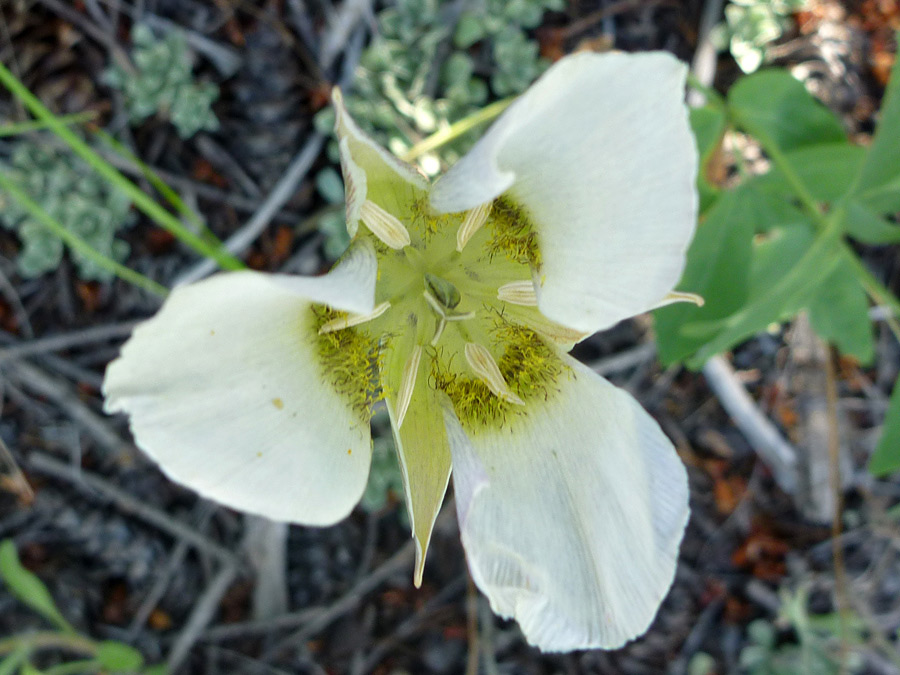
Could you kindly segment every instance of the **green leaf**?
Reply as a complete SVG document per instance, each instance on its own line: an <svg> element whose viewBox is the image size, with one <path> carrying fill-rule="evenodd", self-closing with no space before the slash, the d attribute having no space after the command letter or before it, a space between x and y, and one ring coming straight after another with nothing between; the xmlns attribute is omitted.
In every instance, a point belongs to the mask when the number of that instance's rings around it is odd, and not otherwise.
<svg viewBox="0 0 900 675"><path fill-rule="evenodd" d="M713 153L718 146L726 127L726 119L725 112L721 106L708 104L702 107L690 109L690 124L695 137L701 162L705 163Z"/></svg>
<svg viewBox="0 0 900 675"><path fill-rule="evenodd" d="M114 672L129 672L137 670L143 666L143 657L137 650L130 646L116 641L104 641L97 644L96 658L103 667Z"/></svg>
<svg viewBox="0 0 900 675"><path fill-rule="evenodd" d="M807 91L804 86L785 70L772 69L763 71L740 79L729 91L727 99L733 117L738 125L753 135L770 139L785 152L813 144L846 141L846 135L839 120Z"/></svg>
<svg viewBox="0 0 900 675"><path fill-rule="evenodd" d="M823 340L834 343L841 352L853 356L863 365L870 365L874 358L874 340L871 322L868 315L869 304L864 290L857 279L855 269L846 258L854 253L845 250L836 268L821 284L818 291L809 305L810 319L814 330Z"/></svg>
<svg viewBox="0 0 900 675"><path fill-rule="evenodd" d="M795 172L817 201L831 203L836 201L847 193L865 158L865 149L845 142L823 144L804 147L785 154L785 158ZM759 182L763 189L777 191L793 196L793 191L781 172L776 166L769 173L761 177Z"/></svg>
<svg viewBox="0 0 900 675"><path fill-rule="evenodd" d="M702 308L680 303L661 308L655 312L655 318L659 355L663 363L668 364L678 361L691 354L715 334L716 328L715 321L729 316L743 305L747 297L751 244L754 231L754 203L757 195L750 190L739 189L723 193L701 222L688 252L685 271L678 286L679 290L697 293L707 300ZM697 333L690 329L701 322L709 326L708 330Z"/></svg>
<svg viewBox="0 0 900 675"><path fill-rule="evenodd" d="M848 213L845 228L846 234L863 243L876 245L900 243L900 225L893 223L878 215L855 199L849 202L847 207Z"/></svg>
<svg viewBox="0 0 900 675"><path fill-rule="evenodd" d="M142 675L169 675L169 670L165 663L161 663L144 669L142 672Z"/></svg>
<svg viewBox="0 0 900 675"><path fill-rule="evenodd" d="M48 667L43 673L43 675L110 675L107 671L102 670L99 662L95 659L78 659L80 660L69 661Z"/></svg>
<svg viewBox="0 0 900 675"><path fill-rule="evenodd" d="M869 471L876 476L883 476L894 472L900 469L900 387L895 383L894 390L892 394L882 430L882 434L868 465Z"/></svg>
<svg viewBox="0 0 900 675"><path fill-rule="evenodd" d="M828 226L821 232L795 265L789 269L779 269L773 277L776 281L767 286L765 293L754 292L754 298L717 327L720 331L701 348L688 362L689 367L698 369L710 358L760 331L810 300L824 276L830 275L839 261L841 227L844 214L842 210L836 210L829 215ZM756 291L760 286L761 275L754 273ZM702 330L703 325L696 327Z"/></svg>
<svg viewBox="0 0 900 675"><path fill-rule="evenodd" d="M765 174L749 180L736 189L745 190L754 194L753 207L756 211L755 226L757 232L763 233L789 225L801 223L809 225L809 216L802 211L793 193L781 184L766 182L771 174Z"/></svg>
<svg viewBox="0 0 900 675"><path fill-rule="evenodd" d="M845 250L840 255L840 259L832 273L821 280L808 297L796 296L792 302L781 307L779 315L770 316L770 322L788 320L805 307L809 309L811 320L816 331L826 341L834 342L842 352L853 356L863 363L870 363L874 355L873 336L869 319L867 297L857 278L855 270L845 256L852 254ZM801 260L815 241L812 228L807 224L797 224L776 228L755 243L750 288L750 301L755 302L765 298L777 284L785 270L791 269Z"/></svg>
<svg viewBox="0 0 900 675"><path fill-rule="evenodd" d="M13 540L7 539L0 543L0 574L10 591L15 597L65 632L75 632L73 627L62 615L57 608L47 588L39 578L21 565Z"/></svg>
<svg viewBox="0 0 900 675"><path fill-rule="evenodd" d="M895 59L890 80L883 99L879 122L875 135L859 177L858 190L860 194L879 189L891 182L900 179L900 140L900 59Z"/></svg>
<svg viewBox="0 0 900 675"><path fill-rule="evenodd" d="M698 188L700 195L700 214L704 213L710 207L717 197L719 190L707 180L707 166L719 145L726 128L726 118L724 109L720 106L708 105L690 110L690 123L697 143L700 160L700 169L698 173Z"/></svg>
<svg viewBox="0 0 900 675"><path fill-rule="evenodd" d="M23 643L4 658L0 663L0 675L13 675L20 666L28 657L33 647L27 641L23 641Z"/></svg>
<svg viewBox="0 0 900 675"><path fill-rule="evenodd" d="M846 195L850 190L867 156L864 148L843 143L831 143L802 148L785 154L785 159L816 200L827 205L834 204ZM891 204L891 194L884 189L846 199L847 215L845 222L845 233L864 243L883 244L900 242L900 228L883 218L880 214L900 209L900 204ZM797 210L793 205L796 199L793 190L781 171L775 166L769 173L750 179L757 189L768 196L767 203L774 207L780 202L782 212L778 215L772 214L773 222L780 223L786 221L786 210ZM898 184L897 198L900 198L900 184Z"/></svg>
<svg viewBox="0 0 900 675"><path fill-rule="evenodd" d="M757 301L772 291L786 271L794 267L802 258L812 245L815 239L812 226L807 222L779 225L771 229L762 236L756 238L753 245L749 296L751 301ZM780 315L771 317L770 322L788 318L801 309L802 304L784 306Z"/></svg>

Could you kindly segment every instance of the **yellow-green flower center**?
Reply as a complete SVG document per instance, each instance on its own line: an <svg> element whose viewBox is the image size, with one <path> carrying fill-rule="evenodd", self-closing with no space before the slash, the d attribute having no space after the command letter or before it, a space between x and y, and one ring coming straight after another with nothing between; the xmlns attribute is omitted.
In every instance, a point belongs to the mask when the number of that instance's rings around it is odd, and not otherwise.
<svg viewBox="0 0 900 675"><path fill-rule="evenodd" d="M526 214L505 197L466 213L439 215L431 212L424 196L414 195L410 200L390 199L394 211L366 202L358 237L370 237L379 256L374 311L366 316L349 315L321 307L312 308L324 377L363 414L379 398L388 398L401 425L415 381L425 377L430 390L447 396L462 424L470 431L503 424L509 416L521 413L533 398L547 399L564 367L547 337L563 342L576 339L543 318L537 310L533 279L541 267L537 237Z"/></svg>

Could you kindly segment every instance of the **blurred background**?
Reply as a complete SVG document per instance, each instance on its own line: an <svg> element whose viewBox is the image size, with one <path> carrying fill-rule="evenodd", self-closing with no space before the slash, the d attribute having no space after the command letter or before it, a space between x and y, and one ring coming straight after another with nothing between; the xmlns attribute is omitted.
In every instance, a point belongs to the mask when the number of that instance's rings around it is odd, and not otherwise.
<svg viewBox="0 0 900 675"><path fill-rule="evenodd" d="M495 674L900 674L900 395L891 396L899 365L900 82L893 82L900 11L894 0L0 0L0 395L0 673ZM102 373L136 323L159 308L161 288L202 277L237 259L253 269L301 274L324 273L348 245L329 91L338 83L360 125L392 151L434 177L463 154L509 99L521 93L556 59L579 50L669 51L691 65L691 119L701 154L701 222L680 289L704 295L706 307L676 306L627 321L580 344L574 355L636 396L674 441L690 475L692 514L673 587L649 633L619 651L545 655L526 645L515 624L495 618L468 578L452 507L439 518L421 589L411 587L414 553L386 414L375 414L373 471L365 497L350 519L326 529L273 525L214 505L171 483L134 446L124 420L101 414Z"/></svg>

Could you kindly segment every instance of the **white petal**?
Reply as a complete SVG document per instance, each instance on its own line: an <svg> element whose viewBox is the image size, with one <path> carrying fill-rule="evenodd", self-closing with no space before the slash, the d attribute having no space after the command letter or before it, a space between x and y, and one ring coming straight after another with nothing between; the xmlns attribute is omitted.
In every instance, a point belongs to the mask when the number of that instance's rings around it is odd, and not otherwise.
<svg viewBox="0 0 900 675"><path fill-rule="evenodd" d="M368 240L355 240L328 274L322 277L309 277L277 274L263 275L272 284L300 298L328 305L336 309L358 314L367 314L373 312L375 305L375 290L378 262L373 245Z"/></svg>
<svg viewBox="0 0 900 675"><path fill-rule="evenodd" d="M279 277L252 272L223 274L174 290L156 316L139 326L105 374L106 412L128 412L135 441L173 480L225 505L273 519L313 525L332 524L348 514L363 493L369 469L371 445L368 421L332 388L318 358L316 332L309 301L324 302L350 310L372 309L372 283L361 290L347 285L356 276L347 264L320 278Z"/></svg>
<svg viewBox="0 0 900 675"><path fill-rule="evenodd" d="M396 215L404 212L412 195L403 193L401 186L409 186L413 195L417 192L424 192L428 187L428 180L412 166L403 162L381 147L359 128L345 108L340 90L335 87L332 97L336 113L335 131L338 138L342 172L345 185L347 229L351 237L355 236L363 203L368 199Z"/></svg>
<svg viewBox="0 0 900 675"><path fill-rule="evenodd" d="M659 427L632 397L566 356L573 373L555 398L509 423L512 427L466 435L452 411L444 410L453 460L454 483L462 539L473 578L497 614L517 619L528 641L546 651L618 647L647 630L672 582L681 538L688 518L688 493L686 473L672 446Z"/></svg>
<svg viewBox="0 0 900 675"><path fill-rule="evenodd" d="M696 150L683 101L686 67L665 53L591 55L583 52L560 60L505 112L478 144L434 185L430 202L440 212L461 212L505 193L531 217L538 239L542 263L538 298L541 311L555 321L588 333L602 329L656 305L678 282L696 221L697 199L694 184L697 166Z"/></svg>

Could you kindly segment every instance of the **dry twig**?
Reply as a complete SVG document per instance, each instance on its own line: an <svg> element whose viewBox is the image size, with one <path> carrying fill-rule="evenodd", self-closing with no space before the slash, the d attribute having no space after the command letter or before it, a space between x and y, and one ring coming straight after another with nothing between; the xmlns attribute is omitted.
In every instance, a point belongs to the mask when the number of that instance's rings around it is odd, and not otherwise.
<svg viewBox="0 0 900 675"><path fill-rule="evenodd" d="M75 393L67 383L44 373L41 369L25 362L18 362L6 365L5 370L8 375L29 390L50 400L90 435L100 447L114 457L133 453L133 446L124 441L113 429L107 420L89 408Z"/></svg>
<svg viewBox="0 0 900 675"><path fill-rule="evenodd" d="M66 482L92 498L110 502L125 514L129 514L165 532L177 540L184 540L200 551L224 563L236 564L237 558L232 552L198 532L190 526L158 509L132 496L98 476L60 461L42 452L31 451L25 461L34 470Z"/></svg>
<svg viewBox="0 0 900 675"><path fill-rule="evenodd" d="M238 567L234 562L226 562L221 568L216 576L204 591L201 597L194 607L185 625L171 649L166 662L170 672L175 673L184 662L195 643L200 639L202 632L211 621L223 596L237 575Z"/></svg>
<svg viewBox="0 0 900 675"><path fill-rule="evenodd" d="M721 356L715 356L709 360L702 370L710 387L742 433L772 473L780 488L789 494L794 494L797 484L797 454L793 447L786 441L768 418L761 413L741 382L737 378L731 365Z"/></svg>

